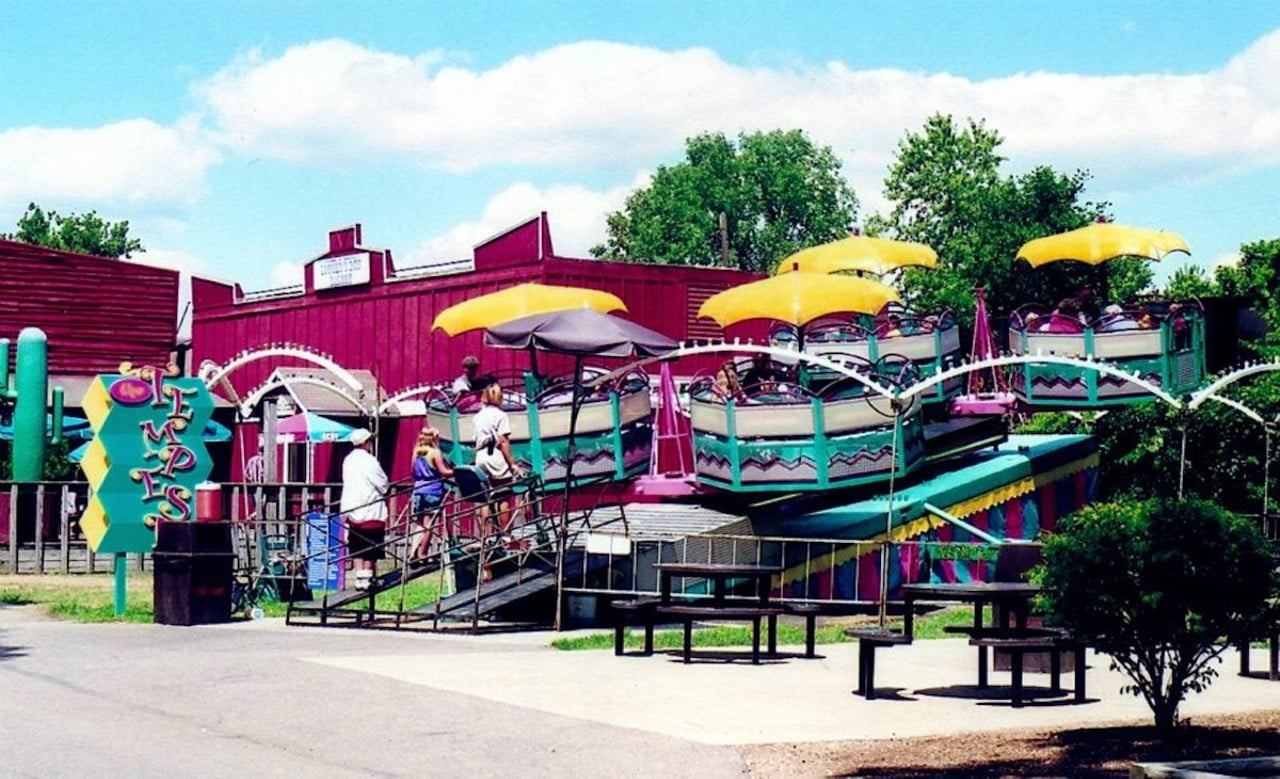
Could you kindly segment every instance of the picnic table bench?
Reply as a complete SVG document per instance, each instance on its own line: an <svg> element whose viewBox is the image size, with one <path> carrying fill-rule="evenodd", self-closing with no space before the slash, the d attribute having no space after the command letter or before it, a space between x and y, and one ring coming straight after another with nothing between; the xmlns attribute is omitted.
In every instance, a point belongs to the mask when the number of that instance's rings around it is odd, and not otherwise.
<svg viewBox="0 0 1280 779"><path fill-rule="evenodd" d="M615 655L624 654L626 615L633 615L630 621L637 622L644 627L644 655L653 653L653 628L664 616L682 624L684 631L683 660L691 662L693 622L701 620L745 620L751 622L753 639L752 664L759 664L761 621L767 625L768 654L777 654L777 618L785 613L805 617L806 639L805 657L815 657L817 605L804 603L788 604L770 601L771 578L781 572L781 567L746 564L700 563L656 563L660 586L659 595L614 601L612 607L621 613L615 624ZM711 592L677 596L673 592L673 579L705 579ZM730 582L750 582L755 590L754 598L729 597Z"/></svg>
<svg viewBox="0 0 1280 779"><path fill-rule="evenodd" d="M1075 701L1082 702L1085 697L1085 645L1057 629L1027 626L1030 600L1040 591L1038 586L1019 582L994 582L996 583L907 584L902 587L905 605L903 630L899 632L882 628L847 628L844 634L859 641L858 685L855 692L869 699L875 698L875 654L877 649L910 644L913 640L914 626L913 614L915 603L925 600L958 601L973 603L974 616L972 624L945 627L944 631L969 636L969 644L979 649L978 687L988 687L988 650L1001 650L1009 653L1011 664L1013 706L1023 706L1023 682L1024 662L1028 653L1045 652L1049 654L1052 689L1059 692L1063 653L1070 652L1075 662ZM996 624L984 624L982 607L992 603L999 618Z"/></svg>
<svg viewBox="0 0 1280 779"><path fill-rule="evenodd" d="M664 605L658 596L612 601L612 608L620 613L614 627L614 655L625 655L625 631L631 622L644 629L644 642L641 655L653 654L654 629L664 616L681 623L685 631L685 662L690 660L692 622L700 620L766 620L767 654L777 655L777 620L780 615L789 614L805 618L805 658L816 658L816 618L820 610L816 604L802 603L772 603L768 606L761 606L748 601L725 601L715 604L708 598L672 602ZM759 648L753 648L753 661L758 662ZM753 632L758 640L759 629L756 625Z"/></svg>
<svg viewBox="0 0 1280 779"><path fill-rule="evenodd" d="M860 694L869 700L875 698L874 672L875 664L875 650L879 648L912 644L912 635L905 633L876 628L846 628L845 635L857 639L859 643L858 679L855 694Z"/></svg>
<svg viewBox="0 0 1280 779"><path fill-rule="evenodd" d="M1074 699L1077 704L1086 700L1085 680L1085 644L1062 631L1050 628L1022 628L1024 629L979 631L969 639L970 645L982 648L1001 649L1009 652L1011 660L1011 702L1013 707L1021 707L1024 701L1023 690L1023 675L1025 655L1029 652L1048 652L1050 660L1051 691L1061 692L1061 659L1063 651L1070 651L1074 658ZM980 665L978 687L983 688L990 686L986 665Z"/></svg>
<svg viewBox="0 0 1280 779"><path fill-rule="evenodd" d="M1280 681L1280 620L1269 626L1265 636L1268 646L1269 669L1267 678L1272 681ZM1246 642L1238 647L1240 666L1239 675L1244 676L1250 676L1250 644Z"/></svg>

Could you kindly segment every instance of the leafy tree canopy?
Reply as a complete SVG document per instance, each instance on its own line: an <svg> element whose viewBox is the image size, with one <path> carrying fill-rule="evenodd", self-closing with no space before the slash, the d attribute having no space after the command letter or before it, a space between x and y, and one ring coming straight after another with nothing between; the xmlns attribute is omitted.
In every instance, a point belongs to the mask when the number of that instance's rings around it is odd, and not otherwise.
<svg viewBox="0 0 1280 779"><path fill-rule="evenodd" d="M1268 357L1280 354L1280 291L1276 290L1280 282L1280 238L1250 242L1242 246L1240 262L1235 266L1220 266L1215 270L1214 279L1221 294L1246 296L1253 302L1256 310L1266 322L1270 330L1263 351Z"/></svg>
<svg viewBox="0 0 1280 779"><path fill-rule="evenodd" d="M1066 628L1107 656L1133 682L1123 690L1145 698L1160 729L1175 727L1179 705L1188 693L1202 691L1217 673L1214 662L1225 646L1256 638L1275 613L1271 600L1280 594L1274 551L1255 525L1205 501L1152 501L1093 505L1065 519L1059 533L1047 538L1041 575L1050 621Z"/></svg>
<svg viewBox="0 0 1280 779"><path fill-rule="evenodd" d="M99 217L94 210L84 214L61 215L54 211L45 211L32 202L18 222L16 232L3 238L49 247L55 249L113 258L128 258L135 252L145 252L139 239L129 237L129 221L108 222Z"/></svg>
<svg viewBox="0 0 1280 779"><path fill-rule="evenodd" d="M607 241L589 250L597 258L665 264L682 263L708 266L722 264L720 218L725 217L730 264L744 270L771 272L780 259L802 248L847 236L857 214L858 200L840 174L840 164L829 147L817 147L799 129L741 134L736 143L719 133L699 135L686 141L686 160L673 166L659 166L649 186L631 193L623 210L607 216Z"/></svg>
<svg viewBox="0 0 1280 779"><path fill-rule="evenodd" d="M1164 296L1173 300L1184 300L1195 297L1203 297L1219 294L1219 289L1214 279L1198 266L1187 266L1177 269L1167 283L1164 290Z"/></svg>
<svg viewBox="0 0 1280 779"><path fill-rule="evenodd" d="M1151 270L1141 260L1115 260L1099 268L1072 262L1055 263L1036 269L1015 260L1017 250L1028 240L1081 227L1106 211L1110 204L1081 201L1088 174L1080 171L1067 176L1043 165L1019 176L1001 176L1000 167L1005 160L998 152L1002 139L998 133L971 119L961 127L950 115L930 116L920 133L908 133L900 142L885 183L885 195L892 205L888 214L869 219L869 231L927 244L938 252L942 261L937 269L909 269L903 277L908 296L920 310L933 311L950 308L966 323L972 323L974 287L985 287L990 310L1000 319L1020 305L1033 302L1050 305L1089 286L1108 299L1125 300L1151 283Z"/></svg>

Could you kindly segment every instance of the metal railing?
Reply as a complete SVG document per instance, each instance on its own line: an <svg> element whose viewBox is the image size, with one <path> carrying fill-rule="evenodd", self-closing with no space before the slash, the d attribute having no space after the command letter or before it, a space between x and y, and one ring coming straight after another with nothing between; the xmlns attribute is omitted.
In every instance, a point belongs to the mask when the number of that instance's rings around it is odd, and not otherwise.
<svg viewBox="0 0 1280 779"><path fill-rule="evenodd" d="M659 586L655 563L675 562L781 565L784 571L772 586L778 601L819 604L835 610L867 607L879 602L882 542L827 538L795 538L733 534L705 533L668 540L634 540L626 554L607 552L605 565L592 565L588 558L566 580L566 592L577 595L626 596L657 594ZM916 540L890 543L890 600L900 600L895 591L902 584L932 581L991 581L994 577L999 544ZM690 578L682 581L677 594L705 594L706 582Z"/></svg>

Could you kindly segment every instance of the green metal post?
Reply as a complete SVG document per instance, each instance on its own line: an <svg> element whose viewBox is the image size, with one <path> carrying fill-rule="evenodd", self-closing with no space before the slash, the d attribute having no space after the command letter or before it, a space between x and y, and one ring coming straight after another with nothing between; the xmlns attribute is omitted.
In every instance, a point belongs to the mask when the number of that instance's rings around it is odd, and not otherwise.
<svg viewBox="0 0 1280 779"><path fill-rule="evenodd" d="M811 416L814 434L813 439L813 455L815 460L816 476L819 485L824 488L829 487L829 459L828 442L825 430L825 419L823 415L823 407L821 399L814 396L811 400Z"/></svg>
<svg viewBox="0 0 1280 779"><path fill-rule="evenodd" d="M612 421L611 440L615 455L615 478L620 480L626 477L626 472L624 458L624 449L621 426L621 410L619 393L615 391L610 391L610 401Z"/></svg>
<svg viewBox="0 0 1280 779"><path fill-rule="evenodd" d="M16 402L14 406L13 481L34 482L42 479L46 450L45 423L48 392L47 355L47 336L38 327L23 328L18 337L15 373Z"/></svg>
<svg viewBox="0 0 1280 779"><path fill-rule="evenodd" d="M545 480L545 455L542 441L537 404L531 400L526 400L526 407L530 436L530 464L532 473Z"/></svg>
<svg viewBox="0 0 1280 779"><path fill-rule="evenodd" d="M116 617L121 617L125 614L126 606L126 589L127 567L126 553L119 552L114 555L114 613Z"/></svg>

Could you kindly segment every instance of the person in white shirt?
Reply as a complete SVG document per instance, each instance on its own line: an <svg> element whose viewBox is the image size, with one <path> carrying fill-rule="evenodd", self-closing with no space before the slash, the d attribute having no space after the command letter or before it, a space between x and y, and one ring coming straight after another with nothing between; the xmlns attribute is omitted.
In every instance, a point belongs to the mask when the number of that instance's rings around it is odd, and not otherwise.
<svg viewBox="0 0 1280 779"><path fill-rule="evenodd" d="M389 484L385 471L371 452L371 431L361 428L352 433L349 439L355 448L343 460L340 510L347 524L348 556L352 558L356 589L368 589L372 581L377 561L385 556L384 546L388 513L385 499Z"/></svg>
<svg viewBox="0 0 1280 779"><path fill-rule="evenodd" d="M499 525L496 531L505 532L510 519L512 494L510 486L513 481L523 475L511 451L510 442L511 429L509 417L502 408L503 392L499 383L486 386L482 393L483 406L472 419L475 436L475 464L487 475L493 499L499 503Z"/></svg>
<svg viewBox="0 0 1280 779"><path fill-rule="evenodd" d="M462 362L462 373L454 381L451 388L452 393L455 398L469 392L479 389L478 382L480 362L475 356L467 355Z"/></svg>

